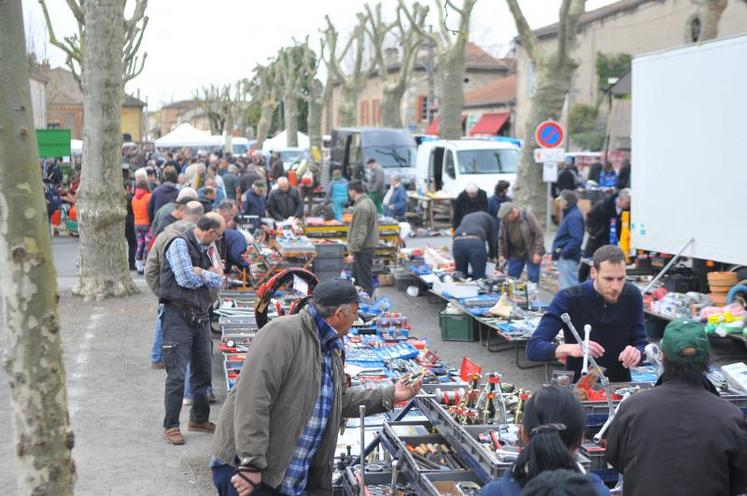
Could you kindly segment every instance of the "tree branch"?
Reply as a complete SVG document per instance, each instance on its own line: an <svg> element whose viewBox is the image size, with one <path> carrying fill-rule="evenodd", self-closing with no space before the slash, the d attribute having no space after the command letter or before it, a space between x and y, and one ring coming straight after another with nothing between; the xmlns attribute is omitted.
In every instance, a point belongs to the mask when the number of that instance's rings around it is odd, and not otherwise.
<svg viewBox="0 0 747 496"><path fill-rule="evenodd" d="M85 20L84 13L81 1L80 5L76 0L65 0L68 6L76 20L80 24L85 24Z"/></svg>
<svg viewBox="0 0 747 496"><path fill-rule="evenodd" d="M539 47L539 43L536 36L529 26L519 5L517 0L506 0L512 15L514 18L520 40L533 64L536 66L543 57L542 51Z"/></svg>
<svg viewBox="0 0 747 496"><path fill-rule="evenodd" d="M575 44L577 33L578 22L584 11L586 0L563 0L559 13L559 21L558 44L556 59L559 64L563 64L570 55L570 52Z"/></svg>
<svg viewBox="0 0 747 496"><path fill-rule="evenodd" d="M125 28L130 29L138 24L139 21L144 18L145 11L147 6L147 0L136 0L136 5L133 14L129 19L125 19Z"/></svg>
<svg viewBox="0 0 747 496"><path fill-rule="evenodd" d="M451 0L446 0L445 4L448 8L449 7L459 14L461 16L463 16L464 13L462 9L458 8L453 4Z"/></svg>
<svg viewBox="0 0 747 496"><path fill-rule="evenodd" d="M64 43L59 41L56 36L54 30L49 14L45 0L38 0L43 12L48 32L50 43L54 46L65 52L68 58L82 64L82 53L79 45L77 51L73 46L69 46ZM68 38L72 41L75 38ZM73 0L69 0L69 2L73 2ZM67 44L71 44L69 40Z"/></svg>
<svg viewBox="0 0 747 496"><path fill-rule="evenodd" d="M425 30L423 26L419 26L414 20L411 14L407 8L404 0L399 0L399 6L402 10L411 26L414 26L419 35L428 40L436 46L439 52L443 51L444 47L443 40L438 36L431 32Z"/></svg>

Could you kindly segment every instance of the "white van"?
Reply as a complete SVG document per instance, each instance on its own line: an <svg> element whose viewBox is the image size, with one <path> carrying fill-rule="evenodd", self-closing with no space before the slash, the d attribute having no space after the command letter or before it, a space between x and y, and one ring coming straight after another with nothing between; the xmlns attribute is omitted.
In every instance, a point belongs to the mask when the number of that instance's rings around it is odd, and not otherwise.
<svg viewBox="0 0 747 496"><path fill-rule="evenodd" d="M439 140L422 142L417 151L416 170L418 182L424 183L428 191L440 191L450 196L457 196L468 184L473 183L491 195L498 180L508 180L513 186L520 161L520 148L513 143L476 139L461 139L459 140Z"/></svg>

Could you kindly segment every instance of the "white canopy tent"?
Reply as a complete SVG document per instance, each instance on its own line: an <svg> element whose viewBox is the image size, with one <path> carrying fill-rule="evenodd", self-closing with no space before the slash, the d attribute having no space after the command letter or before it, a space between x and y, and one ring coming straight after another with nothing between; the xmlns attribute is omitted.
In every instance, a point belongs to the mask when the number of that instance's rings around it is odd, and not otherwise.
<svg viewBox="0 0 747 496"><path fill-rule="evenodd" d="M82 140L72 139L71 142L71 153L79 155L82 154L83 146L83 142Z"/></svg>
<svg viewBox="0 0 747 496"><path fill-rule="evenodd" d="M262 148L263 152L278 151L292 148L303 149L301 150L308 149L310 144L308 136L301 132L297 132L298 143L298 147L289 147L287 144L287 130L284 130L272 138L264 141Z"/></svg>
<svg viewBox="0 0 747 496"><path fill-rule="evenodd" d="M208 146L213 144L214 140L208 132L198 130L188 123L183 123L167 135L160 138L155 141L156 148L187 147L193 147Z"/></svg>

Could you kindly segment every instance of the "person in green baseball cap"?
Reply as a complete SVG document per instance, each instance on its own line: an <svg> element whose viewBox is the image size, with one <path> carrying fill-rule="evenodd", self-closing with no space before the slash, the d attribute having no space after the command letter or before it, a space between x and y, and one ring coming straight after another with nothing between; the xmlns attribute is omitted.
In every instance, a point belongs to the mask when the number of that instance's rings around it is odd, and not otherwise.
<svg viewBox="0 0 747 496"><path fill-rule="evenodd" d="M747 425L744 414L738 407L722 398L704 375L708 368L709 358L709 343L702 324L692 319L680 319L667 324L660 345L662 353L663 372L655 388L634 395L622 403L609 430L606 460L624 476L624 493L629 494L725 495L743 494L747 489Z"/></svg>

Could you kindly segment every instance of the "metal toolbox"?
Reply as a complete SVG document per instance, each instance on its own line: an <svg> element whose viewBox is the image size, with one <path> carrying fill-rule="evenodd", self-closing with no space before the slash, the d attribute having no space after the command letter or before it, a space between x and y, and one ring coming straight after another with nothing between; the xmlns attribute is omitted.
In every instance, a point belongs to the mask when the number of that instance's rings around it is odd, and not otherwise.
<svg viewBox="0 0 747 496"><path fill-rule="evenodd" d="M426 473L444 471L460 471L446 468L442 470L436 469L423 469L407 448L407 445L418 446L422 444L444 444L449 445L456 454L455 458L458 464L465 467L467 466L464 459L459 454L458 447L449 442L445 437L439 434L433 434L414 436L399 436L396 431L396 428L403 425L412 426L420 425L428 429L429 425L428 422L393 422L385 424L381 438L384 445L390 453L392 457L400 461L400 470L408 480L417 482L421 474Z"/></svg>
<svg viewBox="0 0 747 496"><path fill-rule="evenodd" d="M342 479L342 486L345 496L360 496L360 486L357 474L353 467L347 467L344 475ZM365 476L365 483L367 487L374 485L383 485L390 486L392 474L391 471L375 472L370 472L366 471ZM398 485L410 484L414 491L418 490L419 486L417 481L408 480L406 476L402 471L398 471L397 480Z"/></svg>
<svg viewBox="0 0 747 496"><path fill-rule="evenodd" d="M484 483L480 479L473 471L467 471L465 472L447 472L427 474L423 474L420 482L421 494L432 496L452 496L462 494L466 496L472 496L478 494L478 488L482 487ZM464 482L464 490L456 485Z"/></svg>

